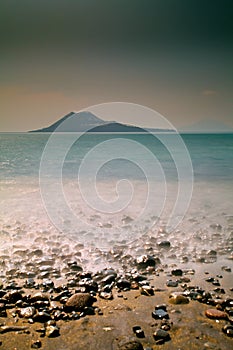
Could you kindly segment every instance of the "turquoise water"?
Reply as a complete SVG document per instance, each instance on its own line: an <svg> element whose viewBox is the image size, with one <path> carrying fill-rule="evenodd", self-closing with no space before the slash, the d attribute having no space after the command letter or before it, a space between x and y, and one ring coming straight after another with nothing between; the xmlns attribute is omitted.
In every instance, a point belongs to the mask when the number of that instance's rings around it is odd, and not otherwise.
<svg viewBox="0 0 233 350"><path fill-rule="evenodd" d="M116 135L88 134L78 139L74 134L70 145L71 134L60 135L48 148L50 134L7 133L0 135L0 182L1 198L0 203L2 242L3 247L11 242L13 236L18 243L18 232L24 233L20 236L25 245L36 234L43 232L54 234L59 231L70 237L75 235L78 241L100 245L115 241L120 242L139 238L145 232L155 232L169 224L174 226L174 240L180 240L202 231L207 237L205 243L208 247L208 239L213 233L213 227L221 226L222 240L228 240L233 231L233 134L183 134L178 142L173 142L177 136L172 134L157 135ZM180 192L181 196L177 199Z"/></svg>
<svg viewBox="0 0 233 350"><path fill-rule="evenodd" d="M183 134L182 138L186 146L191 157L194 173L195 181L233 181L233 134ZM24 176L37 178L39 174L39 169L42 153L49 137L49 134L8 133L0 134L0 153L1 181L15 180ZM122 135L85 135L72 146L67 155L64 167L65 176L70 177L75 176L75 172L85 154L97 144L112 138L122 138ZM126 138L138 142L146 147L154 153L167 173L171 180L175 174L172 158L166 150L155 137L146 135L130 135ZM129 172L130 176L134 177L141 174L135 174L135 168L130 174L130 165L125 162L118 160L119 163L112 164L112 170L110 166L108 175L105 171L105 175L114 176L118 176L117 169L121 175L126 175L119 170L124 167L125 173ZM171 139L174 135L167 135ZM54 151L59 153L59 148ZM70 137L64 134L64 138ZM117 165L121 162L121 166Z"/></svg>

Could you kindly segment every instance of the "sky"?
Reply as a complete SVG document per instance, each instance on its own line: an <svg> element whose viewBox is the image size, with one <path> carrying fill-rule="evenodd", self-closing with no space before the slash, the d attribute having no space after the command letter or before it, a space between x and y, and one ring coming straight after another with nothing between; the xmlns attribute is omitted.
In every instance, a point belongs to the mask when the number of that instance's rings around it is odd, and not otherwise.
<svg viewBox="0 0 233 350"><path fill-rule="evenodd" d="M0 43L1 47L0 64L0 131L25 131L48 126L71 111L78 111L97 104L117 101L134 103L152 108L164 116L177 128L207 120L233 127L233 0L57 0L0 0ZM154 119L144 121L142 115L141 120L135 120L135 124L151 127L156 127Z"/></svg>

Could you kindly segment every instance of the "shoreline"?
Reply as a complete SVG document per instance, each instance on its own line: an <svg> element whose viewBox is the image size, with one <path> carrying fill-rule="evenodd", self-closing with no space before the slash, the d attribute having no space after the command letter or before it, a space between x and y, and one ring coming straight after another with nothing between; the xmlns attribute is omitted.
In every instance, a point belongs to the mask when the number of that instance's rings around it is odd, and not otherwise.
<svg viewBox="0 0 233 350"><path fill-rule="evenodd" d="M152 258L145 256L134 270L128 267L123 274L115 270L107 269L99 273L93 273L82 271L75 271L75 264L70 264L66 274L66 282L61 285L56 285L56 278L45 277L39 280L35 278L26 278L14 279L10 274L1 287L1 311L6 310L6 317L0 317L0 349L9 350L24 350L32 348L68 350L85 349L113 350L122 349L140 349L140 344L145 349L194 349L213 349L226 350L232 347L232 338L223 332L222 328L226 325L232 328L233 300L233 289L232 278L233 260L228 260L221 256L215 263L192 263L174 264L168 258L166 264L153 262ZM82 295L82 293L93 296L96 301L77 309L77 305L68 308L66 304L68 299L73 295ZM156 319L152 317L152 313L155 309L156 305L162 307L166 306L166 318ZM205 313L209 308L224 312L226 317L213 319L207 317ZM169 339L155 339L154 333L162 327L168 331ZM183 296L187 302L179 304L171 303L171 296L173 292ZM28 307L36 308L32 317L21 317L19 312ZM142 334L138 337L132 329L136 326L141 327ZM4 331L5 327L27 327L24 329ZM22 293L12 299L12 293ZM35 282L34 286L26 285L26 281L31 283ZM176 284L167 285L169 279ZM44 312L46 316L39 315L40 312ZM51 338L48 330L52 332Z"/></svg>

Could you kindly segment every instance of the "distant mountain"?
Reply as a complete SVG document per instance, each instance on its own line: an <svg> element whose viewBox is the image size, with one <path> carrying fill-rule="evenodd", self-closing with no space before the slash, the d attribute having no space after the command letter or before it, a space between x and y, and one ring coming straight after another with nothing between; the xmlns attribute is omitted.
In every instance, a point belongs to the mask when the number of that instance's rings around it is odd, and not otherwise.
<svg viewBox="0 0 233 350"><path fill-rule="evenodd" d="M71 112L60 119L51 125L47 127L44 128L31 131L32 132L54 132L55 130L58 132L80 132L95 128L101 125L104 125L106 122L101 119L97 117L93 114L89 112L83 111L85 112L74 113L76 112Z"/></svg>
<svg viewBox="0 0 233 350"><path fill-rule="evenodd" d="M134 133L157 132L171 131L173 130L157 129L145 129L131 125L124 124L113 121L105 121L97 117L93 114L86 111L76 113L71 112L57 121L51 125L44 128L31 131L29 132L55 132L53 131L60 132L93 132L121 132L119 133L125 132Z"/></svg>
<svg viewBox="0 0 233 350"><path fill-rule="evenodd" d="M180 132L195 133L224 133L229 132L229 133L233 132L233 127L230 127L230 126L218 121L209 119L205 119L200 121L199 121L190 125L188 125L184 127L179 130Z"/></svg>

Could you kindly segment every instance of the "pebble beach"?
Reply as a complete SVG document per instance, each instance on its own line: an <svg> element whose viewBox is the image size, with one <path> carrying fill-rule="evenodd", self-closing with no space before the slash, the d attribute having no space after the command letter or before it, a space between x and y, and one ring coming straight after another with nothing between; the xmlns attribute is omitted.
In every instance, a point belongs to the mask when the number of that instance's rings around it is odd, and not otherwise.
<svg viewBox="0 0 233 350"><path fill-rule="evenodd" d="M233 324L233 289L232 278L233 256L216 250L200 251L200 255L184 256L167 240L156 240L148 236L143 246L144 254L135 256L126 252L127 248L122 246L105 252L94 249L89 251L89 259L96 258L109 261L106 268L92 271L85 266L85 247L81 244L75 246L75 254L65 254L65 247L57 248L55 243L45 254L42 249L25 249L16 246L11 257L1 255L0 306L0 348L7 350L46 349L51 350L74 349L145 349L228 349L232 347Z"/></svg>

